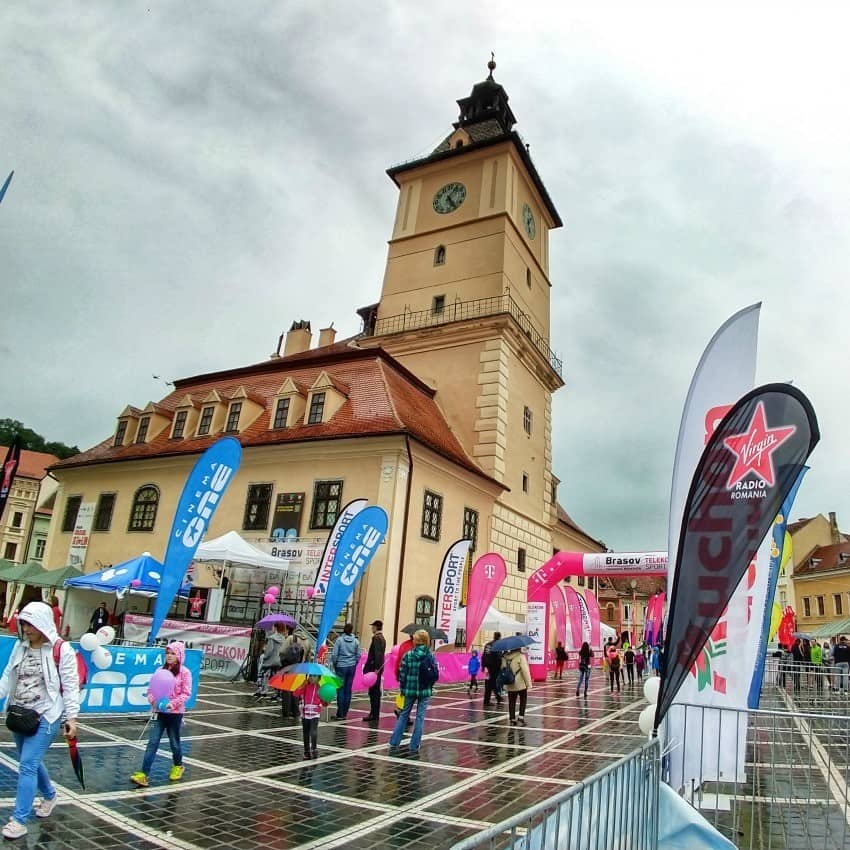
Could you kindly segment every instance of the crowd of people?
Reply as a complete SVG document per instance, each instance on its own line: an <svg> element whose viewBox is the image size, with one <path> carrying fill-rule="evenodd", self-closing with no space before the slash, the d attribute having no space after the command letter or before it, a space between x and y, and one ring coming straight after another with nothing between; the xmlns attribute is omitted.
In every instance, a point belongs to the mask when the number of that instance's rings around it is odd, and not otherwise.
<svg viewBox="0 0 850 850"><path fill-rule="evenodd" d="M795 694L799 694L803 688L822 694L827 691L850 695L850 644L844 635L819 643L816 639L797 636L790 645L781 645L775 655L778 661L776 676L777 684L781 687L786 687L790 684Z"/></svg>

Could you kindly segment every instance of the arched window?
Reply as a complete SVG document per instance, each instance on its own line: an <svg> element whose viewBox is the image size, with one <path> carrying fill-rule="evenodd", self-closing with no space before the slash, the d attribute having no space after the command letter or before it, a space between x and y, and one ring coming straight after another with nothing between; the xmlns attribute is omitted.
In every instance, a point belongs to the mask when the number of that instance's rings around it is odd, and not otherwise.
<svg viewBox="0 0 850 850"><path fill-rule="evenodd" d="M440 245L435 249L434 261L434 265L441 265L445 263L446 257L446 249L444 245Z"/></svg>
<svg viewBox="0 0 850 850"><path fill-rule="evenodd" d="M160 494L158 488L153 485L145 485L137 490L133 499L129 522L128 531L152 531L154 527Z"/></svg>
<svg viewBox="0 0 850 850"><path fill-rule="evenodd" d="M416 598L415 605L415 613L414 622L423 626L432 624L434 611L434 598L426 596L421 596Z"/></svg>

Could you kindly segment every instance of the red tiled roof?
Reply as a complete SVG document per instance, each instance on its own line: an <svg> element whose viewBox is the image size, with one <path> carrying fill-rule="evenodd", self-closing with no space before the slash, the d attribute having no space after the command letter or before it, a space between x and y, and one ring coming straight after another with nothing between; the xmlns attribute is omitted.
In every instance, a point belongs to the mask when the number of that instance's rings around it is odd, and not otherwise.
<svg viewBox="0 0 850 850"><path fill-rule="evenodd" d="M266 412L237 435L243 447L260 446L318 440L406 434L466 469L491 480L466 453L434 401L435 392L381 349L358 349L343 342L321 348L240 368L175 381L173 391L157 404L171 412L188 393L199 399L216 389L222 397L228 397L242 385L266 407ZM298 385L311 386L323 370L347 388L347 399L328 422L270 430L268 426L275 395L288 376ZM114 447L112 437L83 453L55 464L57 469L159 456L200 453L222 435L216 434L200 438L172 439L168 428L149 443Z"/></svg>
<svg viewBox="0 0 850 850"><path fill-rule="evenodd" d="M788 524L786 528L787 532L793 535L798 531L804 527L815 518L802 518Z"/></svg>
<svg viewBox="0 0 850 850"><path fill-rule="evenodd" d="M635 579L636 585L634 591L637 596L647 597L666 589L666 577L662 576L656 576L640 577L636 576L632 578L609 578L611 584L618 593L628 596L632 595L631 581Z"/></svg>
<svg viewBox="0 0 850 850"><path fill-rule="evenodd" d="M39 481L45 477L48 469L59 461L59 458L49 453L37 452L22 449L20 463L16 474L20 476L35 479ZM9 447L0 445L0 457L5 457Z"/></svg>
<svg viewBox="0 0 850 850"><path fill-rule="evenodd" d="M845 570L850 571L850 541L816 548L799 564L794 567L794 577L810 576L836 570ZM811 564L812 559L817 561L816 565ZM842 554L846 556L844 560L840 559Z"/></svg>

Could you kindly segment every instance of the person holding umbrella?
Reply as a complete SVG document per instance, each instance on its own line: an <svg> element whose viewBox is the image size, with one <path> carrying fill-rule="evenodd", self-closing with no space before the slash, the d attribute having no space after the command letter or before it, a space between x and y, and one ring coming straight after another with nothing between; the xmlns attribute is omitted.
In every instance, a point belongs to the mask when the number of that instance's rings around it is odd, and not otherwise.
<svg viewBox="0 0 850 850"><path fill-rule="evenodd" d="M508 673L500 676L505 682L504 688L508 695L509 720L511 725L521 724L525 726L525 713L527 704L528 692L532 686L532 679L526 656L524 652L524 647L535 642L531 637L520 635L516 635L493 643L490 648L503 651L502 666ZM519 710L517 715L517 702L519 702Z"/></svg>
<svg viewBox="0 0 850 850"><path fill-rule="evenodd" d="M285 626L283 622L275 622L272 627L272 632L267 638L264 650L259 662L258 669L257 688L252 697L259 700L269 695L268 686L268 679L281 668L281 652L283 644ZM277 699L276 693L273 699Z"/></svg>
<svg viewBox="0 0 850 850"><path fill-rule="evenodd" d="M69 643L61 642L55 628L52 609L44 602L33 602L26 605L17 617L18 640L13 647L9 661L0 679L0 700L8 696L6 724L13 734L20 766L13 815L1 831L5 838L14 839L24 836L28 831L26 823L30 816L37 790L41 795L41 801L34 811L38 818L49 818L59 799L42 760L59 729L64 714L64 733L67 739L76 739L76 720L79 710L79 682L75 652Z"/></svg>

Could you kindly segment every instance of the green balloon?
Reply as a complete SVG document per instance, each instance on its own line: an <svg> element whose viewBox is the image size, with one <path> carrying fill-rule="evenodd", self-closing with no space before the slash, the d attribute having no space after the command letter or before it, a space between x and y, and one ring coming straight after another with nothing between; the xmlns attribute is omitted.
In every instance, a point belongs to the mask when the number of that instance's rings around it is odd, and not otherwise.
<svg viewBox="0 0 850 850"><path fill-rule="evenodd" d="M320 686L318 693L320 699L324 702L330 702L336 697L337 687L330 682L326 682Z"/></svg>

